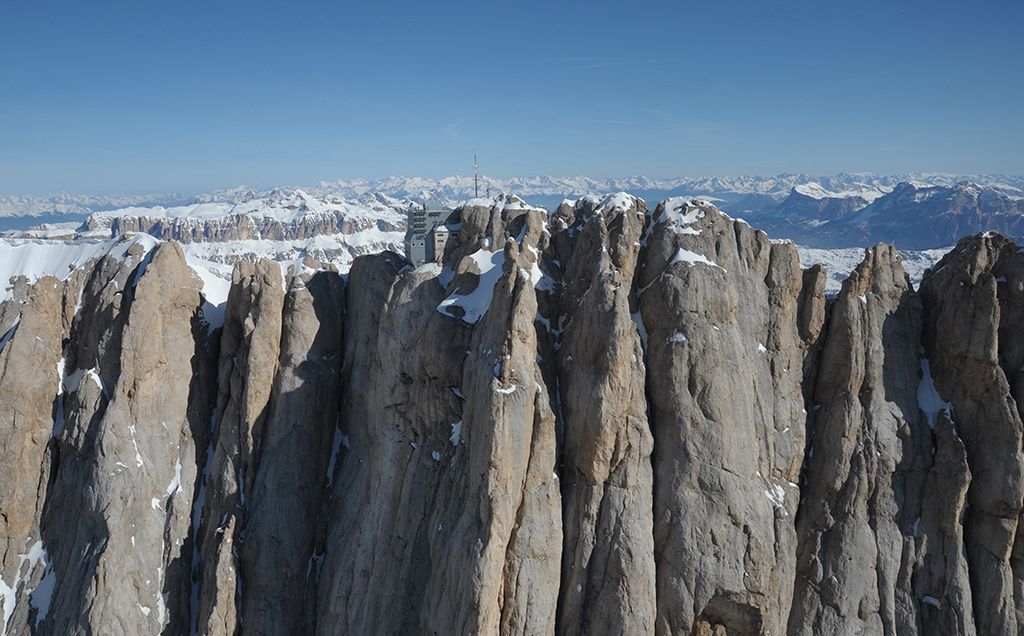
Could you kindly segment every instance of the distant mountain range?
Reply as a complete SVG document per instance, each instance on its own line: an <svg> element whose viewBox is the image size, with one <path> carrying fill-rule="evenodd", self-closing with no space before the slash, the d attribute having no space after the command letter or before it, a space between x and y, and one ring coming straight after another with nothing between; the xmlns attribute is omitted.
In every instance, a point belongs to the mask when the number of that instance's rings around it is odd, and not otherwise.
<svg viewBox="0 0 1024 636"><path fill-rule="evenodd" d="M992 230L1017 238L1024 237L1024 196L1016 189L1003 185L980 185L974 182L962 181L949 186L929 185L918 182L902 182L878 197L867 193L828 193L797 186L779 203L748 211L747 219L773 236L784 237L812 247L828 248L872 245L881 242L893 243L903 249L924 249L952 245L962 236ZM727 202L722 207L733 212Z"/></svg>
<svg viewBox="0 0 1024 636"><path fill-rule="evenodd" d="M559 177L480 178L480 195L513 194L553 211L564 199L575 200L585 195L624 191L643 198L652 206L673 195L710 199L730 215L745 219L775 236L818 248L855 247L890 241L903 249L923 249L948 246L964 235L992 229L1012 237L1024 237L1024 177L1000 175L961 175L930 173L892 175L847 173L821 177L793 173L767 177L682 177L674 179ZM312 187L260 190L242 186L190 197L180 195L108 196L58 194L44 197L0 197L0 230L23 229L45 223L65 223L63 231L74 231L74 222L91 232L108 227L146 231L149 225L161 228L155 235L180 239L181 233L217 234L221 229L218 219L240 214L253 219L281 220L282 214L301 225L318 211L329 210L336 226L352 215L377 214L393 218L411 202L427 201L452 206L475 195L474 177L454 176L441 179L410 177L322 182ZM302 238L306 231L293 237L286 231L280 238ZM393 231L400 229L392 224L380 230Z"/></svg>
<svg viewBox="0 0 1024 636"><path fill-rule="evenodd" d="M944 173L909 173L894 175L867 173L844 173L828 176L814 176L793 173L766 177L752 176L725 177L703 176L656 179L641 176L599 179L587 177L556 177L546 176L499 178L485 176L480 178L480 194L503 192L531 198L534 204L553 207L563 198L575 198L587 194L626 191L650 200L676 195L721 195L722 200L739 201L746 195L764 195L778 201L785 198L793 188L800 186L804 192L817 192L829 197L859 194L867 196L885 194L902 181L932 186L951 186L962 181L1000 188L1024 197L1024 176L990 175L960 175ZM198 202L237 203L268 196L276 191L283 193L294 191L296 187L261 189L240 186L195 196L176 194L118 195L79 195L60 193L42 196L0 196L0 216L77 215L132 206L170 206ZM423 199L463 199L474 196L474 180L472 176L452 176L444 178L397 177L327 181L300 189L315 195L351 199L370 193L382 193L396 198Z"/></svg>

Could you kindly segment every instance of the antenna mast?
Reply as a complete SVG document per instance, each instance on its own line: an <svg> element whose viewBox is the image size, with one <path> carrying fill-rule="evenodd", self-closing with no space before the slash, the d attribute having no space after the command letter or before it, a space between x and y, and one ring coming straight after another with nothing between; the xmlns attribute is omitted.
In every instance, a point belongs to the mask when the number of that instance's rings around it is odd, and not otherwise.
<svg viewBox="0 0 1024 636"><path fill-rule="evenodd" d="M477 156L478 155L474 154L474 197L477 198L479 197L479 186L478 169Z"/></svg>

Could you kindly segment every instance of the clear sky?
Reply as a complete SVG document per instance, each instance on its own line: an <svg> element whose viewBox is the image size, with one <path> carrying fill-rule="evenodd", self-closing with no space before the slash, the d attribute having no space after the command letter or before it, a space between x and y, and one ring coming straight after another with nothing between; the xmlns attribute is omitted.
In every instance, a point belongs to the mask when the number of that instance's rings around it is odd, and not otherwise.
<svg viewBox="0 0 1024 636"><path fill-rule="evenodd" d="M12 0L0 3L0 193L194 192L233 185L299 185L340 178L412 175L432 177L470 173L473 152L480 154L483 172L494 175L674 175L933 171L1024 174L1024 1L996 1L681 1L329 2L193 1L156 2Z"/></svg>

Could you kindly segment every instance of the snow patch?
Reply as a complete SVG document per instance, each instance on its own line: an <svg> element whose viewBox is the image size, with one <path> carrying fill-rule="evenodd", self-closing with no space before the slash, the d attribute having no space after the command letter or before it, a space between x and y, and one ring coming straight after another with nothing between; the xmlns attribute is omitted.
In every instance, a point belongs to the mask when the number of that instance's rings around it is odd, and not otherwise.
<svg viewBox="0 0 1024 636"><path fill-rule="evenodd" d="M37 540L26 553L18 555L18 562L13 583L9 585L0 578L0 601L3 605L2 623L0 621L0 636L6 636L8 632L8 624L17 604L17 590L23 588L23 594L27 595L31 607L37 610L36 623L47 615L50 606L55 578L53 568L42 540ZM32 574L40 563L44 569L44 575L35 588L28 588L27 586Z"/></svg>
<svg viewBox="0 0 1024 636"><path fill-rule="evenodd" d="M598 212L605 211L615 211L613 210L627 211L632 207L636 206L637 198L625 192L619 192L609 195L604 198L597 209Z"/></svg>
<svg viewBox="0 0 1024 636"><path fill-rule="evenodd" d="M929 427L934 430L937 421L938 413L943 410L952 417L952 406L950 402L943 400L936 387L930 369L930 364L927 357L922 357L921 362L922 375L919 385L917 394L920 409L925 413Z"/></svg>
<svg viewBox="0 0 1024 636"><path fill-rule="evenodd" d="M176 458L175 473L164 492L164 496L168 498L175 494L180 487L181 481L181 474L182 466L180 456Z"/></svg>
<svg viewBox="0 0 1024 636"><path fill-rule="evenodd" d="M785 501L785 492L783 488L777 484L773 483L769 484L769 488L764 491L765 496L770 500L774 507L779 508L783 508Z"/></svg>
<svg viewBox="0 0 1024 636"><path fill-rule="evenodd" d="M646 351L648 343L648 334L641 313L638 311L631 314L631 317L636 326L637 332L641 342L643 350Z"/></svg>
<svg viewBox="0 0 1024 636"><path fill-rule="evenodd" d="M486 313L490 306L495 285L503 273L504 251L491 252L485 249L481 249L466 257L472 259L480 273L478 277L478 284L473 291L466 293L460 293L459 288L438 305L437 311L445 315L455 318L460 318L467 323L474 324ZM455 308L462 309L461 315L455 312Z"/></svg>
<svg viewBox="0 0 1024 636"><path fill-rule="evenodd" d="M502 394L507 394L505 395L512 394L518 388L516 384L513 384L508 387L504 388L497 386L494 389L495 392Z"/></svg>
<svg viewBox="0 0 1024 636"><path fill-rule="evenodd" d="M673 197L663 201L664 211L658 222L663 222L677 234L699 235L700 231L690 226L705 217L705 211L697 205L694 199L687 197Z"/></svg>
<svg viewBox="0 0 1024 636"><path fill-rule="evenodd" d="M679 248L669 264L670 266L676 263L683 262L690 266L700 263L704 264L724 270L721 266L702 255L696 253L682 248Z"/></svg>
<svg viewBox="0 0 1024 636"><path fill-rule="evenodd" d="M57 240L0 238L0 302L10 298L14 289L8 285L12 277L25 276L31 283L44 276L53 276L63 281L75 270L82 267L91 260L100 258L108 254L121 260L126 260L128 249L135 244L141 244L147 254L160 242L149 235L133 234L126 237L107 240Z"/></svg>
<svg viewBox="0 0 1024 636"><path fill-rule="evenodd" d="M231 286L231 281L233 266L225 264L204 261L192 255L186 255L186 261L191 270L201 282L201 291L204 301L202 314L208 325L209 329L215 329L223 325L226 305Z"/></svg>

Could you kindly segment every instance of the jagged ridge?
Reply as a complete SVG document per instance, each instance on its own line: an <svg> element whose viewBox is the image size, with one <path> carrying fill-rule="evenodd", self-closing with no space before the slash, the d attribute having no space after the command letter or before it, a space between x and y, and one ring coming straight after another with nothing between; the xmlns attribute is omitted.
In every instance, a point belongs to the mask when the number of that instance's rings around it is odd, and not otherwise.
<svg viewBox="0 0 1024 636"><path fill-rule="evenodd" d="M236 264L222 327L212 330L197 280L174 241L92 261L62 282L49 276L19 289L0 314L12 316L0 350L0 502L0 599L4 633L88 633L114 626L126 633L437 633L1017 633L1021 610L1017 528L1024 488L1020 406L1024 384L1024 256L1014 244L993 233L966 238L912 289L895 249L873 247L834 300L826 300L822 268L800 269L796 249L725 215L706 202L669 198L650 212L641 200L621 194L563 204L552 215L507 197L462 208L459 241L450 243L442 266L411 267L393 252L357 258L347 278L312 261L286 272L270 261Z"/></svg>

